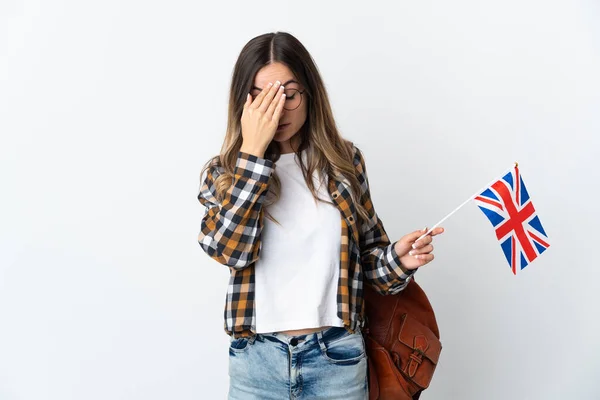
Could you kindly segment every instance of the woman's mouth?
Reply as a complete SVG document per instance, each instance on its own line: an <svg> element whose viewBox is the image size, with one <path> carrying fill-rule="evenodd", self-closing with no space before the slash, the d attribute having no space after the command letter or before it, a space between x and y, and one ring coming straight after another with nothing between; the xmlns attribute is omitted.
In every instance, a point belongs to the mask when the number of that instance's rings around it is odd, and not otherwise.
<svg viewBox="0 0 600 400"><path fill-rule="evenodd" d="M290 125L290 123L284 123L286 124L282 124L278 125L277 131L283 130L284 129Z"/></svg>

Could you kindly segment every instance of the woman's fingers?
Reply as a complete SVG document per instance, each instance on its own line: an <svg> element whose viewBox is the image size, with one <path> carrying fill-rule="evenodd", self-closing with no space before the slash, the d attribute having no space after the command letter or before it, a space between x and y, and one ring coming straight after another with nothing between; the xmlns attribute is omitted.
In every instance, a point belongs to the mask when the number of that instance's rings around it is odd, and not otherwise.
<svg viewBox="0 0 600 400"><path fill-rule="evenodd" d="M444 228L440 227L437 227L433 229L432 232L428 233L430 234L428 235L435 236L444 232Z"/></svg>
<svg viewBox="0 0 600 400"><path fill-rule="evenodd" d="M424 237L423 238L416 241L412 244L412 248L414 249L418 249L432 242L432 237L429 235L428 235Z"/></svg>
<svg viewBox="0 0 600 400"><path fill-rule="evenodd" d="M414 231L404 236L394 244L394 248L400 257L407 256L409 260L415 261L414 256L421 254L421 255L425 255L433 250L432 241L432 236L438 235L444 232L444 228L438 227L434 228L430 233L423 237L422 237L428 230L427 226L425 229Z"/></svg>
<svg viewBox="0 0 600 400"><path fill-rule="evenodd" d="M425 236L422 237L428 230L427 226L425 229L416 231L408 234L403 237L396 243L394 248L400 257L400 261L404 267L410 270L414 270L431 262L435 258L432 252L434 248L432 244L433 236L438 235L444 232L444 229L440 227L435 228Z"/></svg>
<svg viewBox="0 0 600 400"><path fill-rule="evenodd" d="M395 249L398 254L402 256L407 254L409 250L412 250L412 245L416 239L426 232L423 230L418 230L405 235L398 240L395 244Z"/></svg>
<svg viewBox="0 0 600 400"><path fill-rule="evenodd" d="M264 98L268 92L269 92L273 85L270 81L269 84L262 89L260 93L256 96L250 107L256 109L260 106Z"/></svg>
<svg viewBox="0 0 600 400"><path fill-rule="evenodd" d="M436 227L426 236L421 239L415 241L412 245L413 249L416 249L428 244L432 242L432 236L435 236L440 234L444 232L444 228L440 227ZM425 233L427 230L427 228L425 228Z"/></svg>
<svg viewBox="0 0 600 400"><path fill-rule="evenodd" d="M423 254L430 253L432 252L434 248L432 244L428 244L430 245L427 245L417 249L410 250L408 254L410 255Z"/></svg>
<svg viewBox="0 0 600 400"><path fill-rule="evenodd" d="M425 233L427 228L423 229L425 230L418 230L404 236L404 238L408 243L412 243L415 241Z"/></svg>
<svg viewBox="0 0 600 400"><path fill-rule="evenodd" d="M273 114L272 120L279 122L280 117L285 103L286 97L285 93L281 94L281 95Z"/></svg>
<svg viewBox="0 0 600 400"><path fill-rule="evenodd" d="M245 111L252 103L252 97L249 92L247 95L247 97L243 107Z"/></svg>
<svg viewBox="0 0 600 400"><path fill-rule="evenodd" d="M274 112L276 108L281 103L282 99L285 95L284 93L283 86L280 86L276 96L274 97L266 111L265 115L270 119L275 120L273 121L278 121L278 117L276 120L274 117Z"/></svg>
<svg viewBox="0 0 600 400"><path fill-rule="evenodd" d="M414 257L420 261L421 261L421 266L432 261L434 259L434 255L432 254L420 254L413 256Z"/></svg>
<svg viewBox="0 0 600 400"><path fill-rule="evenodd" d="M258 109L264 113L270 105L273 99L278 91L280 87L280 82L276 80L275 84L273 84L268 92L264 97Z"/></svg>

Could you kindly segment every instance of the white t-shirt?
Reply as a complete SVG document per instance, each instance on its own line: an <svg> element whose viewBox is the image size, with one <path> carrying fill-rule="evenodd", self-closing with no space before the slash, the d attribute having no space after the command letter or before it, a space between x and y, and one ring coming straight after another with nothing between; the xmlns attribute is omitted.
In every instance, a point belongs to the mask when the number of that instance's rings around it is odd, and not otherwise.
<svg viewBox="0 0 600 400"><path fill-rule="evenodd" d="M341 237L341 218L339 210L332 204L316 202L306 184L295 153L282 154L276 164L276 171L281 182L281 194L276 203L265 208L282 226L277 224L264 216L264 224L261 236L261 245L260 256L255 265L255 305L257 333L266 333L286 330L315 328L323 326L344 326L343 322L337 315L337 292L339 272ZM327 188L327 176L323 182L319 182L319 175L316 170L313 179L320 198L331 202ZM302 156L305 161L306 151L302 151Z"/></svg>

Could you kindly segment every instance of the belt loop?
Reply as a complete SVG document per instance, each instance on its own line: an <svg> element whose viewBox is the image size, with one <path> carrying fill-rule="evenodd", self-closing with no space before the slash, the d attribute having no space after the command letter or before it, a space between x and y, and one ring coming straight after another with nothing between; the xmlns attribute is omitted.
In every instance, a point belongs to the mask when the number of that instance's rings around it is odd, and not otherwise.
<svg viewBox="0 0 600 400"><path fill-rule="evenodd" d="M321 349L324 352L326 352L327 349L324 342L323 338L322 331L318 331L317 333L316 331L318 341Z"/></svg>
<svg viewBox="0 0 600 400"><path fill-rule="evenodd" d="M251 336L250 336L248 340L248 341L251 346L254 342L258 334L256 334Z"/></svg>

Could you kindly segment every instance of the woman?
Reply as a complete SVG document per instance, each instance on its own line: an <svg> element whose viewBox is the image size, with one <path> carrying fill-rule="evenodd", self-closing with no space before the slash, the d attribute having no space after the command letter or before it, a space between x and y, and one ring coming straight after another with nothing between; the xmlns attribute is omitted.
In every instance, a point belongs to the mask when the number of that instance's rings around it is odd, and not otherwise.
<svg viewBox="0 0 600 400"><path fill-rule="evenodd" d="M277 32L254 37L242 49L234 68L230 92L227 130L221 152L205 165L198 199L205 209L198 241L203 250L216 261L229 267L231 273L224 312L224 329L230 337L229 355L230 399L339 398L348 399L368 399L367 364L364 340L361 333L364 312L363 285L368 283L381 294L396 294L405 287L417 269L433 260L431 237L444 231L441 227L416 242L426 231L415 231L391 243L373 207L363 155L353 143L342 138L336 127L325 87L315 64L305 47L289 33Z"/></svg>

